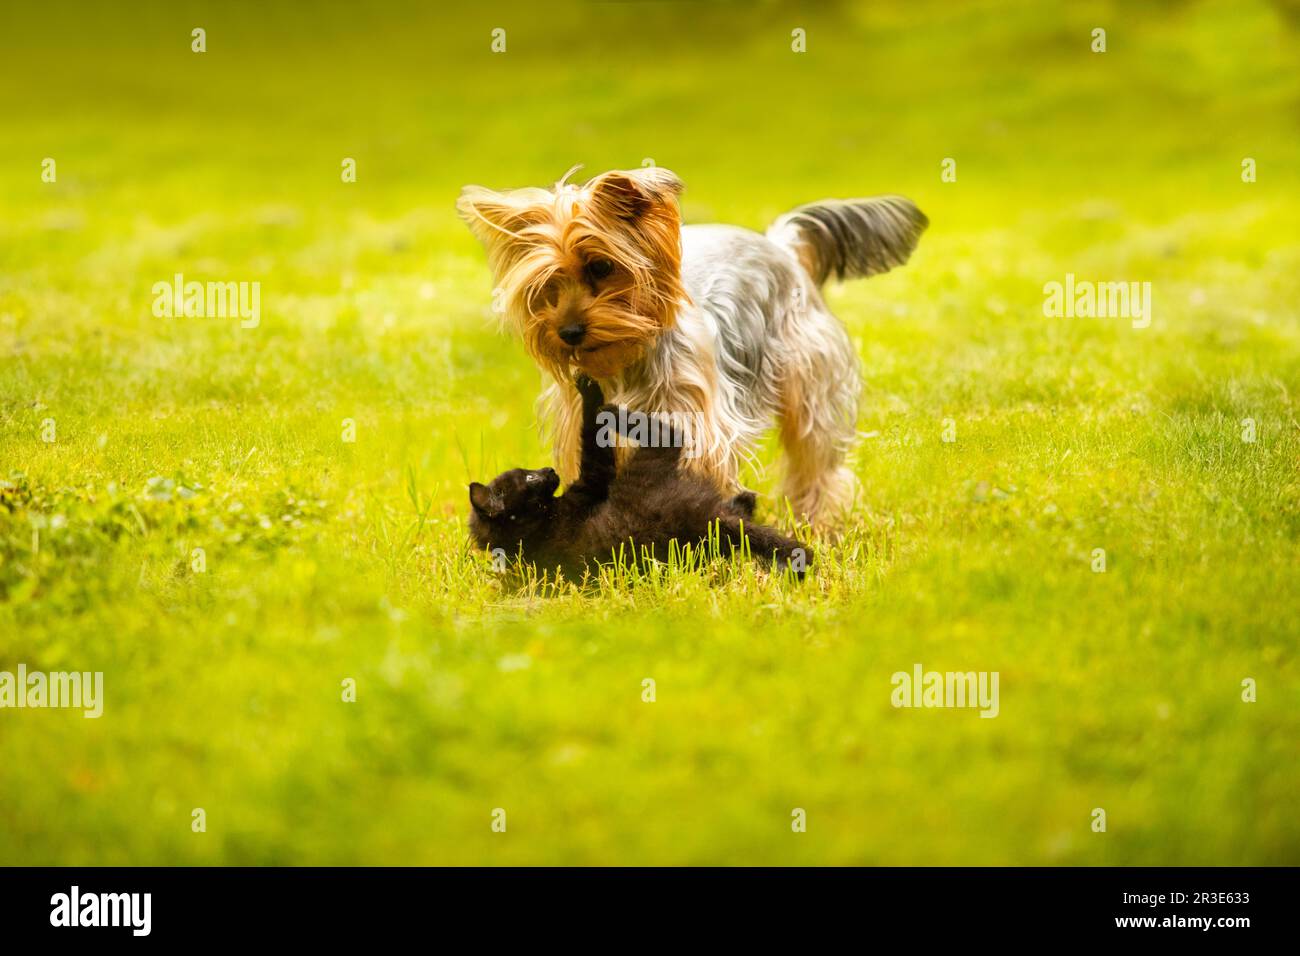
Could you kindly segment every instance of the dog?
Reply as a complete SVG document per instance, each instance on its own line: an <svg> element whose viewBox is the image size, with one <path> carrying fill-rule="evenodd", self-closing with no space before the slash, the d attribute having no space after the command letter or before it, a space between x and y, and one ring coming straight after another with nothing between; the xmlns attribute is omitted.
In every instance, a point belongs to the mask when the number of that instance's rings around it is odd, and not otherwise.
<svg viewBox="0 0 1300 956"><path fill-rule="evenodd" d="M874 276L907 262L929 221L910 200L895 196L810 203L779 217L764 234L727 225L682 225L678 201L684 183L668 169L652 167L603 173L578 186L569 182L573 169L551 189L527 188L505 191L466 185L457 203L458 212L484 246L503 302L505 321L521 335L526 350L551 380L540 399L542 416L552 427L556 465L567 484L578 477L583 404L571 381L578 372L592 377L616 405L694 422L696 449L684 464L711 477L725 494L739 490L739 468L771 425L778 425L786 461L784 489L796 516L831 524L855 498L856 481L845 460L855 443L861 380L857 355L844 326L828 309L819 290L827 280Z"/></svg>

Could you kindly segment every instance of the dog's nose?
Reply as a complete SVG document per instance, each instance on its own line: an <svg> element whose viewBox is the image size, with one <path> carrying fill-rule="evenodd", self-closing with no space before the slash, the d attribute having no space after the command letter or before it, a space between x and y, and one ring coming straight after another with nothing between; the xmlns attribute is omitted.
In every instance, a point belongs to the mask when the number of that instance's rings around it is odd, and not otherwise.
<svg viewBox="0 0 1300 956"><path fill-rule="evenodd" d="M562 327L558 331L559 337L567 344L575 346L581 342L585 334L585 326L578 323L572 323Z"/></svg>

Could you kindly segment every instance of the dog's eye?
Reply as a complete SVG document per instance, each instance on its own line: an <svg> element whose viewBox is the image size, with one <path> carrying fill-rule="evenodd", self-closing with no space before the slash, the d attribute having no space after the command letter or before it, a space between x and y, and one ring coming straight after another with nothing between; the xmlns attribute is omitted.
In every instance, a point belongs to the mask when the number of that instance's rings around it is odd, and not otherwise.
<svg viewBox="0 0 1300 956"><path fill-rule="evenodd" d="M526 483L534 483L539 480L539 476L532 474L528 474L526 477Z"/></svg>
<svg viewBox="0 0 1300 956"><path fill-rule="evenodd" d="M611 275L614 270L614 266L612 262L606 259L594 259L587 263L586 269L588 276L593 280L599 281Z"/></svg>

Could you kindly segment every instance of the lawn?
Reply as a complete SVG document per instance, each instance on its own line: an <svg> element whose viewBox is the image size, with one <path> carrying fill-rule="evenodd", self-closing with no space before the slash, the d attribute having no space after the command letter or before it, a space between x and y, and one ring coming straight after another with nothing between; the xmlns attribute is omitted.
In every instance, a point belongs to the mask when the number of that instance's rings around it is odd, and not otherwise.
<svg viewBox="0 0 1300 956"><path fill-rule="evenodd" d="M617 4L506 6L135 4L118 11L58 2L6 4L0 31L0 671L103 671L103 712L0 709L0 864L1299 864L1300 600L1300 181L1300 26L1285 5L1246 1L1044 5L1025 3ZM906 268L828 292L863 358L859 506L803 585L741 563L616 575L558 591L502 577L466 543L467 485L509 467L550 463L532 408L541 377L519 344L494 326L486 258L453 210L461 184L545 185L579 161L590 174L650 159L685 179L684 218L764 227L785 209L816 198L898 192L914 199L933 223ZM892 707L892 674L925 669L999 673L1000 713ZM1046 317L1044 285L1066 278L1152 283L1152 321ZM261 282L261 319L154 317L152 287L179 274L198 281ZM784 521L774 447L747 477L768 520Z"/></svg>

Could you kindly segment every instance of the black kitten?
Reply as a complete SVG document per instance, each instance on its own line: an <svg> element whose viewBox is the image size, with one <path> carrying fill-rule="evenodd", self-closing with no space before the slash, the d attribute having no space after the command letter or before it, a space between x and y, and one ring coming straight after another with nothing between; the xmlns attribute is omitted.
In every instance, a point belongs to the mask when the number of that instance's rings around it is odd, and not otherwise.
<svg viewBox="0 0 1300 956"><path fill-rule="evenodd" d="M556 498L560 476L552 469L506 471L487 485L473 483L469 487L472 510L469 525L474 541L489 552L500 548L511 560L518 555L545 571L560 567L572 579L579 578L588 562L610 561L621 546L630 557L638 557L644 547L659 561L668 558L670 541L701 547L713 528L725 553L731 554L746 537L754 557L793 569L800 579L812 558L809 548L771 528L751 523L755 501L750 491L727 500L708 479L678 470L684 444L681 432L671 428L667 446L637 448L616 477L613 442L598 442L600 412L607 412L615 428L626 427L630 415L614 406L602 406L604 396L596 383L581 375L576 383L584 403L580 477Z"/></svg>

